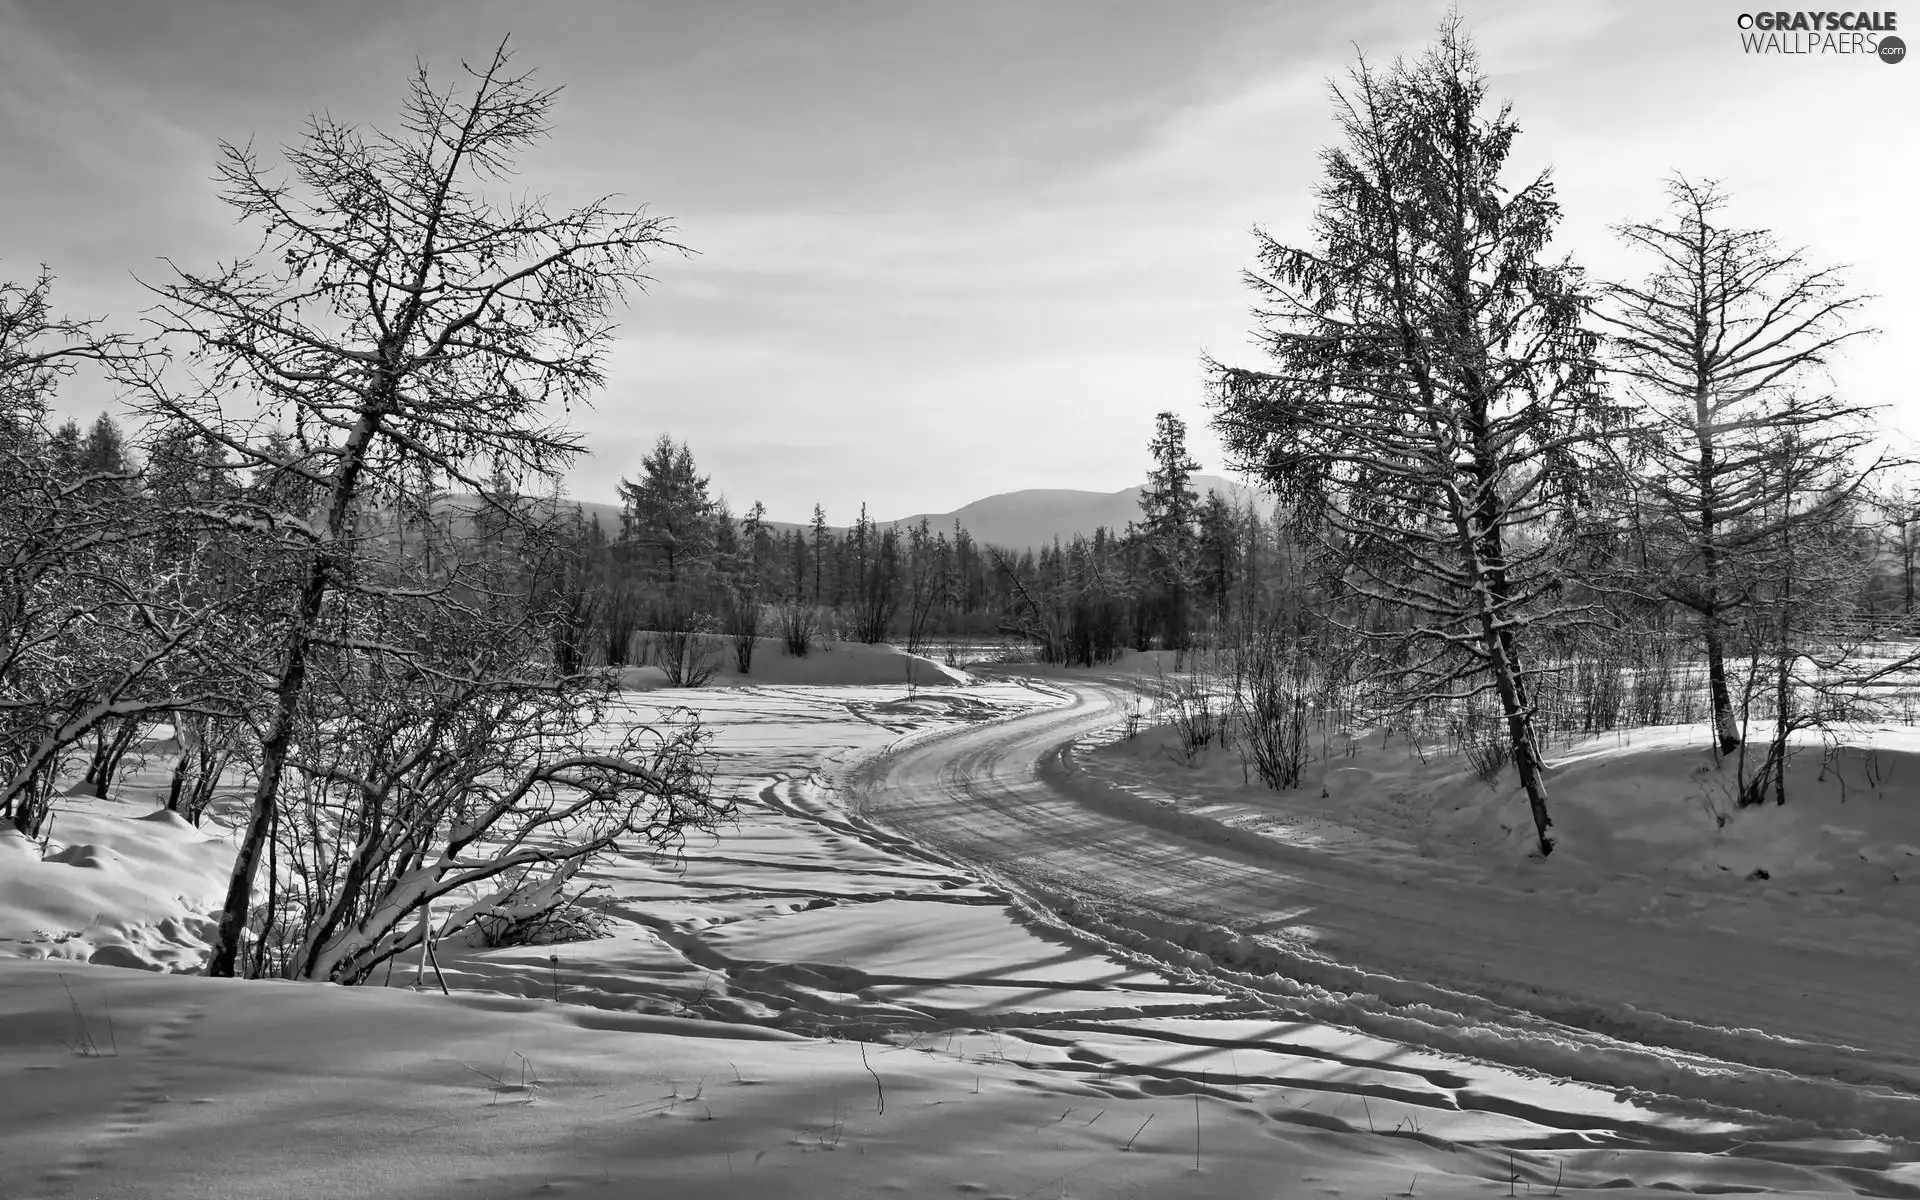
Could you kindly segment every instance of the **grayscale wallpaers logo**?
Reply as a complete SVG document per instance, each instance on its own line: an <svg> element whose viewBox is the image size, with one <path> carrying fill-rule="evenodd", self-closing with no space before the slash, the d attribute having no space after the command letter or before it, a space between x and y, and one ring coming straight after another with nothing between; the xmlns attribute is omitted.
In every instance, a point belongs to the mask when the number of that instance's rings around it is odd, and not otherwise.
<svg viewBox="0 0 1920 1200"><path fill-rule="evenodd" d="M1745 53L1790 55L1839 54L1878 58L1882 62L1892 64L1905 60L1905 43L1897 34L1897 13L1891 11L1871 12L1777 12L1741 13L1736 20Z"/></svg>

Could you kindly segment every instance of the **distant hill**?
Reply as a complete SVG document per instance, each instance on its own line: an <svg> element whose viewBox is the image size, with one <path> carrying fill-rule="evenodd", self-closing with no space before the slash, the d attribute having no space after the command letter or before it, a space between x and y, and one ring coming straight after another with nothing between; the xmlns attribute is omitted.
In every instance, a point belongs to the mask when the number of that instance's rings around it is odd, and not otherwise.
<svg viewBox="0 0 1920 1200"><path fill-rule="evenodd" d="M1118 533L1139 516L1139 486L1112 492L1037 488L992 495L949 512L917 514L878 524L904 528L925 519L934 530L950 533L956 521L978 542L1016 550L1043 547L1058 537L1064 543L1078 533L1090 536L1102 526ZM1194 486L1203 498L1209 490L1219 491L1230 503L1257 502L1264 509L1271 507L1254 488L1217 476L1195 475ZM616 537L620 528L621 505L587 501L571 501L589 518L597 517L603 530ZM795 522L768 521L776 532L805 527ZM455 508L470 508L471 497L454 497Z"/></svg>
<svg viewBox="0 0 1920 1200"><path fill-rule="evenodd" d="M893 523L899 526L915 525L924 517L935 530L951 530L956 520L979 542L1015 549L1036 548L1051 543L1056 536L1064 543L1077 533L1091 536L1099 526L1118 532L1140 516L1139 486L1108 493L1068 489L1026 489L987 497L946 513L916 514ZM1204 475L1194 477L1195 489L1203 498L1209 490L1218 491L1231 503L1259 498L1256 490L1218 476Z"/></svg>

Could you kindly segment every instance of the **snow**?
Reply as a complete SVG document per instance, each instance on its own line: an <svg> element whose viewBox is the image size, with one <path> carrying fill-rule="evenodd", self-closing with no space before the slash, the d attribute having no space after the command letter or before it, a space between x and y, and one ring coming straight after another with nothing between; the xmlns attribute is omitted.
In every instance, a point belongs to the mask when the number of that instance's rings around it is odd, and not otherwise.
<svg viewBox="0 0 1920 1200"><path fill-rule="evenodd" d="M1900 884L1836 910L1829 895L1786 893L1758 917L1742 912L1759 883L1693 875L1609 877L1568 854L1540 862L1505 830L1491 846L1464 820L1459 831L1431 830L1434 800L1487 789L1444 755L1334 743L1325 761L1371 773L1341 801L1330 788L1274 793L1244 783L1239 764L1218 758L1184 766L1164 730L1116 741L1130 692L1115 679L1062 673L1066 705L994 730L963 731L940 745L879 760L855 779L865 814L943 852L989 865L1040 920L1056 920L1122 958L1179 966L1248 999L1401 1042L1579 1080L1635 1096L1683 1099L1695 1113L1767 1115L1779 1129L1920 1138L1920 1033L1911 1017L1917 985L1912 946L1916 913ZM1494 792L1464 806L1474 816L1512 799ZM1562 787L1555 812L1579 808L1578 793ZM1890 785L1888 812L1904 813Z"/></svg>
<svg viewBox="0 0 1920 1200"><path fill-rule="evenodd" d="M1177 886L1136 879L1134 907L1034 874L1071 861L1036 825L1056 805L1096 841L1118 822L1178 866L1181 830L1212 829L1223 852L1244 838L1353 863L1427 863L1427 887L1578 889L1631 869L1673 884L1686 920L1754 887L1681 835L1694 826L1653 799L1693 751L1646 737L1561 756L1555 779L1566 828L1566 876L1543 880L1522 854L1477 866L1504 800L1385 759L1343 761L1326 784L1277 800L1241 786L1224 761L1189 770L1134 745L1079 740L1115 717L1088 709L1078 684L942 680L907 689L901 674L846 687L791 681L636 694L635 719L662 705L693 705L716 731L720 784L743 803L738 825L688 845L683 861L628 853L592 871L611 936L551 946L442 949L446 996L408 960L375 988L207 980L193 974L232 849L223 829L156 817L164 759L138 763L111 800L63 799L48 848L0 836L0 1132L0 1196L12 1197L481 1197L544 1194L742 1196L1479 1196L1606 1187L1627 1198L1675 1190L1920 1196L1920 1149L1896 1136L1920 1084L1896 1046L1879 1067L1832 1039L1780 1041L1767 1059L1735 1030L1697 1028L1694 1050L1655 1047L1349 966L1343 989L1316 982L1301 946L1157 915L1151 897L1212 886L1203 864ZM1906 828L1904 743L1890 733L1880 792L1854 790L1805 816L1741 814L1740 854L1762 853L1800 893L1768 910L1805 937L1832 921L1900 946L1902 882L1837 904L1815 882L1875 879L1856 851L1920 843ZM1014 858L976 861L960 838L877 803L868 783L894 777L1007 782L1006 808L968 814L979 829L1027 829ZM1065 791L1047 800L989 746L1045 748L1059 738L1080 744L1046 768ZM1420 839L1412 800L1381 798L1424 781L1461 802ZM1831 1107L1831 1121L1745 1102L1798 1088ZM1262 972L1291 945L1301 979ZM1666 1090L1688 1070L1726 1085ZM1282 859L1235 858L1250 881Z"/></svg>
<svg viewBox="0 0 1920 1200"><path fill-rule="evenodd" d="M152 803L128 805L70 797L61 804L50 831L51 849L43 861L38 847L10 828L0 833L0 947L11 941L31 955L170 968L194 965L204 957L211 925L202 914L218 905L233 852L224 841L194 829L175 814L154 810Z"/></svg>
<svg viewBox="0 0 1920 1200"><path fill-rule="evenodd" d="M1556 849L1549 867L1536 862L1526 801L1510 769L1495 788L1480 782L1456 757L1377 730L1341 738L1304 773L1300 788L1280 794L1249 780L1237 751L1211 748L1188 762L1177 751L1173 732L1159 727L1126 740L1111 732L1081 742L1075 764L1117 790L1157 798L1161 820L1190 826L1216 839L1254 846L1270 841L1363 859L1404 874L1474 880L1561 894L1731 928L1768 927L1775 939L1827 945L1841 920L1847 937L1876 939L1888 949L1920 954L1920 731L1904 726L1860 726L1834 747L1810 732L1797 738L1786 778L1790 803L1740 808L1734 802L1734 761L1714 755L1707 726L1686 724L1603 734L1555 748L1547 773Z"/></svg>
<svg viewBox="0 0 1920 1200"><path fill-rule="evenodd" d="M908 655L894 646L829 640L815 645L805 657L792 655L781 639L758 637L749 673L738 672L732 640L718 635L706 635L709 652L719 667L706 686L725 687L753 685L814 686L904 685L910 679L916 686L967 683L967 673L920 655ZM622 685L633 690L650 690L668 687L666 672L655 665L627 668L622 674Z"/></svg>

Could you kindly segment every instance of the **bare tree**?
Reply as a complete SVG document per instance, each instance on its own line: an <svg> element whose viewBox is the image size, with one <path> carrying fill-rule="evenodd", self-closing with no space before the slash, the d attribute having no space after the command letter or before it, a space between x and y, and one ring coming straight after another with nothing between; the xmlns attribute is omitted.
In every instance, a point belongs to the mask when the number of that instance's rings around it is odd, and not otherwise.
<svg viewBox="0 0 1920 1200"><path fill-rule="evenodd" d="M936 541L927 518L923 518L907 530L906 591L904 602L906 625L906 649L911 655L927 653L935 624L944 614L950 603L950 581L943 577L942 551L945 544Z"/></svg>
<svg viewBox="0 0 1920 1200"><path fill-rule="evenodd" d="M269 852L277 861L252 973L354 984L425 936L444 938L483 918L494 927L537 922L569 901L569 889L582 867L631 838L654 847L673 847L688 828L712 828L731 808L714 797L702 747L708 736L697 723L668 714L606 738L610 682L579 674L554 679L540 669L547 635L540 621L503 612L495 597L480 595L471 603L379 607L352 617L352 629L332 629L334 646L382 644L391 652L317 655L297 716ZM414 916L431 905L445 916L428 932Z"/></svg>
<svg viewBox="0 0 1920 1200"><path fill-rule="evenodd" d="M37 832L49 813L52 787L71 749L93 733L105 740L108 758L118 741L146 722L193 710L238 716L250 687L223 649L246 644L247 636L228 619L230 608L196 594L185 573L155 558L151 544L128 540L130 524L115 523L97 507L66 508L71 493L62 492L18 538L19 494L0 496L0 549L10 561L0 600L8 611L0 632L0 815L28 833ZM83 539L89 527L105 523L109 530L90 544ZM93 769L102 793L109 776L97 757ZM32 553L49 545L63 547L55 554Z"/></svg>
<svg viewBox="0 0 1920 1200"><path fill-rule="evenodd" d="M1653 419L1653 437L1641 441L1636 471L1648 510L1643 521L1652 589L1698 616L1707 660L1713 724L1720 751L1730 754L1742 741L1726 664L1726 623L1752 599L1755 555L1795 531L1829 522L1879 467L1867 467L1813 504L1777 504L1779 454L1785 439L1795 444L1795 479L1829 475L1859 447L1862 409L1811 385L1842 344L1869 331L1845 324L1865 298L1846 289L1836 270L1809 268L1802 251L1781 250L1766 231L1731 228L1720 219L1727 198L1715 183L1674 178L1668 188L1672 210L1667 222L1623 225L1619 236L1655 257L1653 272L1639 285L1613 284L1599 316L1611 327L1611 368L1642 397Z"/></svg>
<svg viewBox="0 0 1920 1200"><path fill-rule="evenodd" d="M274 536L289 565L281 577L291 601L278 625L249 820L240 843L209 965L214 976L235 974L263 851L281 811L281 792L313 669L343 609L392 597L361 577L372 551L360 521L369 506L417 504L423 479L481 494L496 470L510 478L548 478L581 450L579 439L550 416L555 408L586 402L603 380L600 365L613 303L644 282L649 253L674 247L666 222L601 201L557 213L541 197L501 198L519 154L546 134L556 94L511 71L504 43L462 90L438 89L422 67L412 82L397 133L356 129L317 115L285 154L291 177L275 178L250 147L222 144L222 199L262 233L256 254L203 275L175 266L175 280L156 286L158 328L192 350L187 376L149 372L133 378L153 423L191 430L227 450L240 469L277 473L309 488L317 503L290 507L232 500L208 518Z"/></svg>
<svg viewBox="0 0 1920 1200"><path fill-rule="evenodd" d="M51 790L70 750L92 734L99 745L88 772L103 792L114 763L144 719L201 701L199 663L187 650L206 641L216 613L193 595L174 564L157 555L153 535L166 523L137 491L138 473L119 447L117 429L103 416L88 438L47 429L48 405L58 382L83 362L141 361L140 348L87 322L60 317L51 309L52 278L44 271L31 283L0 282L0 818L31 834L39 831L50 811Z"/></svg>
<svg viewBox="0 0 1920 1200"><path fill-rule="evenodd" d="M1890 492L1881 502L1886 531L1890 536L1898 574L1897 587L1903 616L1910 619L1915 615L1916 582L1920 577L1920 498L1904 486Z"/></svg>
<svg viewBox="0 0 1920 1200"><path fill-rule="evenodd" d="M240 761L248 748L246 724L241 718L195 710L180 710L173 713L177 756L170 780L166 809L179 814L197 827L215 799L217 791L230 765Z"/></svg>
<svg viewBox="0 0 1920 1200"><path fill-rule="evenodd" d="M806 657L819 641L819 609L796 598L782 604L778 612L779 635L788 654L793 657Z"/></svg>
<svg viewBox="0 0 1920 1200"><path fill-rule="evenodd" d="M1815 729L1831 741L1846 724L1884 716L1885 700L1863 677L1876 673L1885 656L1847 625L1860 585L1870 571L1872 554L1849 497L1856 489L1846 457L1838 456L1832 438L1803 439L1788 431L1773 450L1757 485L1767 499L1752 523L1771 531L1765 541L1742 548L1752 581L1741 609L1741 648L1749 663L1739 701L1741 743L1735 756L1737 799L1742 806L1787 801L1786 771L1797 732ZM1754 717L1770 717L1771 732L1757 756L1747 742ZM1803 512L1820 512L1817 522L1793 519Z"/></svg>
<svg viewBox="0 0 1920 1200"><path fill-rule="evenodd" d="M886 640L890 635L901 600L900 589L901 564L898 532L892 527L882 529L869 517L864 502L855 524L848 532L841 549L850 588L850 613L854 636L864 643L873 644Z"/></svg>
<svg viewBox="0 0 1920 1200"><path fill-rule="evenodd" d="M1582 278L1572 265L1541 260L1560 214L1549 175L1510 190L1500 179L1518 129L1506 109L1484 113L1488 82L1456 15L1420 60L1378 74L1363 61L1334 93L1346 146L1322 152L1327 179L1318 186L1317 249L1296 249L1259 233L1262 273L1250 274L1273 372L1213 366L1217 427L1240 462L1277 491L1297 532L1313 541L1334 579L1350 592L1403 614L1401 629L1362 631L1400 644L1394 675L1405 703L1496 695L1543 856L1553 847L1527 640L1530 630L1585 615L1563 596L1559 562L1584 496L1582 449L1607 436L1614 415L1596 389Z"/></svg>
<svg viewBox="0 0 1920 1200"><path fill-rule="evenodd" d="M739 582L728 588L725 599L725 631L733 646L735 667L741 675L749 674L759 636L763 612L757 589L747 583Z"/></svg>
<svg viewBox="0 0 1920 1200"><path fill-rule="evenodd" d="M1008 589L1010 602L1000 626L1001 632L1014 635L1037 644L1044 663L1066 662L1068 650L1066 619L1053 601L1023 580L1020 566L998 547L987 547L988 558Z"/></svg>
<svg viewBox="0 0 1920 1200"><path fill-rule="evenodd" d="M642 621L641 599L636 586L617 577L617 566L610 564L602 578L596 606L597 612L596 630L601 641L604 664L610 668L627 667L633 649L634 637L639 632Z"/></svg>

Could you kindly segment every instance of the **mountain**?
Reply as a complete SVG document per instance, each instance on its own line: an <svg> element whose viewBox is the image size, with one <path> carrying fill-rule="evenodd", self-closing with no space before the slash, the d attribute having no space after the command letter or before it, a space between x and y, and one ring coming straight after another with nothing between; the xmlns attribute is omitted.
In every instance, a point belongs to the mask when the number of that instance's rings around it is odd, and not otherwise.
<svg viewBox="0 0 1920 1200"><path fill-rule="evenodd" d="M956 520L979 542L1014 549L1037 548L1051 543L1056 536L1065 544L1076 532L1090 536L1102 525L1116 533L1140 516L1140 486L1109 493L1068 489L1026 489L987 497L946 513L915 514L892 523L900 528L916 524L924 517L935 531L952 529ZM1253 488L1214 475L1195 475L1193 488L1204 498L1209 490L1218 490L1229 502L1258 501L1259 493Z"/></svg>

